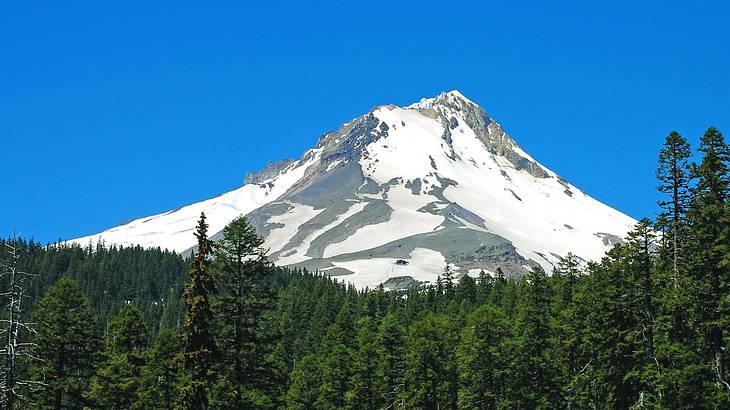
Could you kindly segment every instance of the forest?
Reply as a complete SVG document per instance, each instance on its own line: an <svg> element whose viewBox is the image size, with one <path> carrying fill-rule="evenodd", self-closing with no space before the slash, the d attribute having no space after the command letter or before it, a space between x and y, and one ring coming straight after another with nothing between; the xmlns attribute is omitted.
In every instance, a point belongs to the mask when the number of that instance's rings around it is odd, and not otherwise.
<svg viewBox="0 0 730 410"><path fill-rule="evenodd" d="M615 245L601 261L587 263L569 254L549 273L538 267L518 279L501 271L476 277L454 273L447 267L437 282L409 290L357 289L319 273L273 266L267 259L263 241L242 216L229 223L219 241L211 242L203 214L198 223L196 253L182 256L165 250L97 245L42 244L19 238L0 240L3 275L0 279L2 347L0 353L2 408L83 409L625 409L655 408L730 409L730 385L728 381L730 334L730 151L720 131L709 127L694 150L681 134L670 132L659 152L657 174L661 214L640 221L622 244Z"/></svg>

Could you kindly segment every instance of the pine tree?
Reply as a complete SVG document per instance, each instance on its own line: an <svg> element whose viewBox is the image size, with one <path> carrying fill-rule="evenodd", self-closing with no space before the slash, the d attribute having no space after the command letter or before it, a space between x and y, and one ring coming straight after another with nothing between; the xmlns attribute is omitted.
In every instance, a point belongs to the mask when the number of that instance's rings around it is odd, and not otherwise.
<svg viewBox="0 0 730 410"><path fill-rule="evenodd" d="M378 374L379 356L376 327L375 322L369 317L362 317L357 324L357 342L352 364L353 372L350 390L347 395L348 407L352 409L374 410L384 401L380 395L381 389L378 388L379 375Z"/></svg>
<svg viewBox="0 0 730 410"><path fill-rule="evenodd" d="M140 311L135 304L127 304L122 308L117 316L111 321L109 326L111 338L108 343L107 354L107 359L98 370L92 381L87 397L90 403L97 407L112 409L124 409L131 408L138 403L138 397L141 385L140 380L141 369L144 364L144 359L143 355L147 345L148 332Z"/></svg>
<svg viewBox="0 0 730 410"><path fill-rule="evenodd" d="M38 324L38 331L34 340L37 347L37 356L44 358L42 363L33 364L30 371L36 378L45 380L45 386L32 396L38 407L59 409L64 408L81 409L85 403L83 395L87 388L97 365L102 345L101 336L101 329L89 301L76 284L64 276L54 284L36 306L32 316L34 322Z"/></svg>
<svg viewBox="0 0 730 410"><path fill-rule="evenodd" d="M457 357L459 369L459 408L470 409L496 409L513 407L508 396L509 376L509 357L508 342L511 336L509 320L501 310L490 305L484 305L470 314L466 326L461 335L461 339L457 352Z"/></svg>
<svg viewBox="0 0 730 410"><path fill-rule="evenodd" d="M691 149L689 144L677 131L672 131L666 138L659 155L659 165L656 174L660 184L657 188L659 192L670 197L661 200L657 203L662 209L659 220L664 222L658 225L669 238L663 247L664 251L671 255L672 267L675 277L679 274L680 258L684 247L685 219L690 199L690 184L691 176L688 161L691 156Z"/></svg>
<svg viewBox="0 0 730 410"><path fill-rule="evenodd" d="M138 399L134 407L144 409L157 409L172 410L175 405L175 400L178 394L178 386L179 368L173 362L181 347L180 340L177 334L167 330L159 334L152 345L147 351L145 357L145 364L141 372L140 390Z"/></svg>
<svg viewBox="0 0 730 410"><path fill-rule="evenodd" d="M295 366L291 374L291 382L288 390L286 400L288 409L313 409L318 408L319 394L319 390L322 383L322 373L320 367L320 361L316 354L310 354L301 359Z"/></svg>
<svg viewBox="0 0 730 410"><path fill-rule="evenodd" d="M699 150L702 154L701 163L694 167L694 175L697 182L692 191L692 200L687 215L689 226L690 250L691 254L690 269L701 334L704 342L704 354L719 389L726 392L730 387L727 382L725 369L728 358L726 353L725 336L720 309L723 296L729 294L730 279L725 261L727 249L726 239L730 228L725 224L718 223L724 219L728 195L728 164L730 153L721 133L716 128L709 128L702 137Z"/></svg>
<svg viewBox="0 0 730 410"><path fill-rule="evenodd" d="M319 352L321 363L321 370L322 382L316 407L324 409L338 409L346 406L346 393L351 390L351 380L353 372L352 364L354 355L355 330L354 325L354 313L349 303L345 303L340 310L334 324L330 326L320 346Z"/></svg>
<svg viewBox="0 0 730 410"><path fill-rule="evenodd" d="M422 319L413 323L410 328L407 340L406 363L406 408L434 409L445 408L458 408L458 375L454 347L457 343L455 329L448 317L429 313Z"/></svg>
<svg viewBox="0 0 730 410"><path fill-rule="evenodd" d="M381 322L378 333L379 355L381 357L379 375L382 375L382 380L381 395L383 398L385 406L396 409L404 407L405 371L406 364L405 361L405 338L403 326L398 322L393 314L389 314Z"/></svg>
<svg viewBox="0 0 730 410"><path fill-rule="evenodd" d="M539 267L533 267L523 283L523 289L517 313L513 354L513 364L516 374L514 382L513 392L517 394L515 398L517 407L526 408L542 407L547 408L556 406L559 401L559 388L556 384L558 371L553 354L553 349L556 343L554 339L554 331L551 327L551 292L545 271Z"/></svg>
<svg viewBox="0 0 730 410"><path fill-rule="evenodd" d="M220 370L220 379L216 388L219 406L229 406L233 408L254 407L260 408L264 405L262 401L270 402L275 394L271 387L275 381L275 366L268 361L275 345L271 330L267 331L266 315L270 312L273 306L272 296L263 281L268 274L268 264L263 247L263 241L244 217L238 217L229 223L223 230L223 236L216 246L215 260L218 273L218 293L215 305L219 327L218 338L224 364Z"/></svg>
<svg viewBox="0 0 730 410"><path fill-rule="evenodd" d="M190 267L190 280L186 286L182 298L186 308L185 316L182 329L182 340L183 350L176 359L183 364L186 371L186 377L182 391L183 395L180 405L193 409L208 409L210 387L215 378L214 367L218 356L218 352L212 328L213 316L210 305L210 295L215 293L216 289L209 268L209 256L211 252L211 243L208 238L204 212L201 214L195 235L198 241L196 251Z"/></svg>

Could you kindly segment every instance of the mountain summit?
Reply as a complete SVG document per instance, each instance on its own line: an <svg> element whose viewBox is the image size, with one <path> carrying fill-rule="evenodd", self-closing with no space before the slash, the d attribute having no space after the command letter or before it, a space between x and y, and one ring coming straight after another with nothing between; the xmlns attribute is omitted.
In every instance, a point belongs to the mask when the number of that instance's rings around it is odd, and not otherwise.
<svg viewBox="0 0 730 410"><path fill-rule="evenodd" d="M74 241L84 245L102 240L108 244L139 245L188 252L196 241L192 230L201 211L207 214L211 232L220 232L229 220L244 214L264 238L271 260L278 264L305 267L338 277L362 288L412 280L433 282L448 264L458 274L476 275L482 270L493 273L499 266L507 273L517 276L536 264L549 269L570 251L584 260L599 260L610 246L622 239L637 221L593 199L533 159L482 108L455 90L403 107L382 105L326 134L299 159L274 162L258 173L246 175L244 186L214 198L149 217L139 219Z"/></svg>

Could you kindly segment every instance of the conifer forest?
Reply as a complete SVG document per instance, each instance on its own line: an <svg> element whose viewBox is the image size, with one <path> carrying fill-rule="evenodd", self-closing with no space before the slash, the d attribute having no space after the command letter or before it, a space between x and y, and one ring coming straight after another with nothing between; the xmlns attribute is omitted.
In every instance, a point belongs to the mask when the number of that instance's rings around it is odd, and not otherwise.
<svg viewBox="0 0 730 410"><path fill-rule="evenodd" d="M217 240L211 240L204 213L195 227L197 245L190 256L162 250L99 244L87 247L60 242L47 245L14 236L2 240L0 290L0 402L5 409L730 409L730 150L719 130L710 127L693 146L676 131L668 135L659 151L656 175L662 213L640 221L622 244L616 244L600 262L587 262L569 254L549 273L538 267L519 277L500 270L474 277L445 270L437 282L401 290L379 288L360 290L318 272L274 266L267 259L263 240L243 216L231 221Z"/></svg>

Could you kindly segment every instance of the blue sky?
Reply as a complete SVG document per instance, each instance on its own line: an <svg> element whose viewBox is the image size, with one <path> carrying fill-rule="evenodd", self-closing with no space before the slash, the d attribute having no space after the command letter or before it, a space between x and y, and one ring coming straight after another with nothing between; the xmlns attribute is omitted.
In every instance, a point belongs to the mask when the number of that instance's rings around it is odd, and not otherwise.
<svg viewBox="0 0 730 410"><path fill-rule="evenodd" d="M657 153L664 136L674 128L693 141L711 124L730 134L730 10L727 2L513 2L261 2L257 7L238 2L216 2L216 6L179 2L14 2L4 4L0 16L0 152L3 170L0 209L0 235L15 231L43 242L93 233L121 222L211 197L241 185L244 174L283 157L298 157L325 132L381 103L405 104L455 88L484 107L534 157L594 197L637 218L655 213L654 171Z"/></svg>

